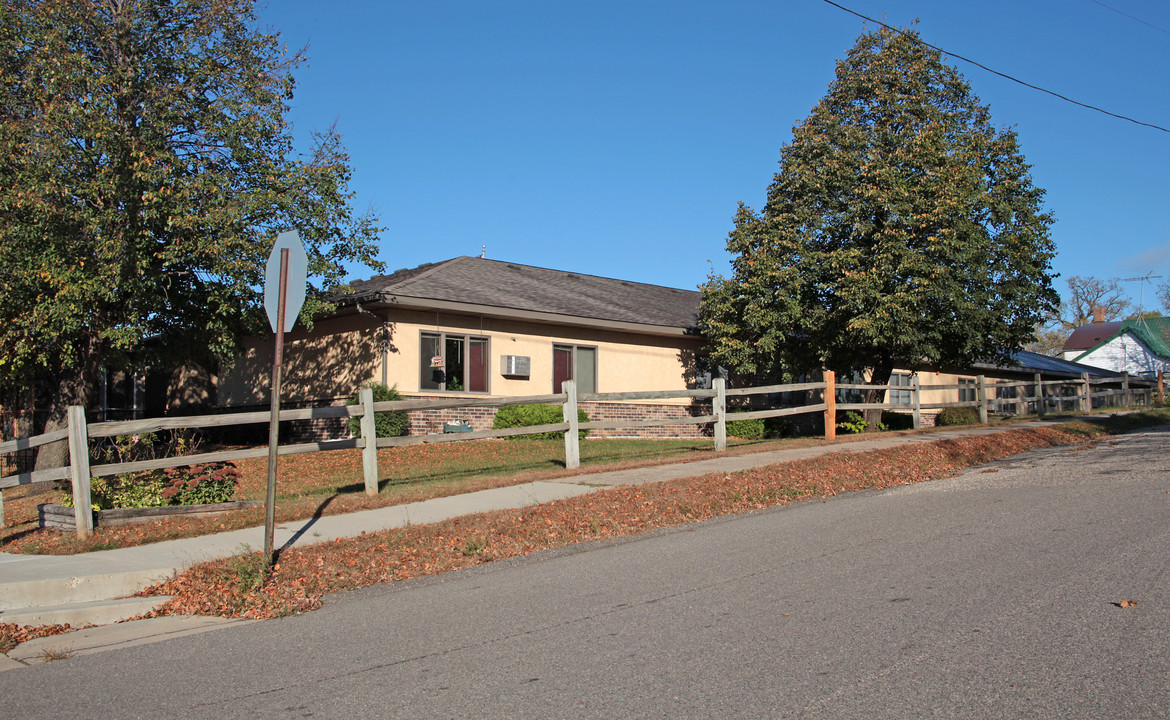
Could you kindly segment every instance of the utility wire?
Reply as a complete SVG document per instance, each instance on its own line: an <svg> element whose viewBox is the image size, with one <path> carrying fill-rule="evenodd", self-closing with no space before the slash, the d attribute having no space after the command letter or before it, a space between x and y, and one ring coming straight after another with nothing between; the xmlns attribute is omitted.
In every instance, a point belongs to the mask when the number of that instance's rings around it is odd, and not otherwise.
<svg viewBox="0 0 1170 720"><path fill-rule="evenodd" d="M969 58L962 56L926 42L918 38L923 44L939 52L974 65L993 74L1032 89L1042 92L1078 106L1099 112L1112 117L1164 132L1170 133L1170 129L1158 125L1137 120L1127 116L1108 111L1096 106L1078 101L1061 94L1027 82L1007 74L1000 72ZM860 18L879 25L899 34L906 35L904 30L889 25L879 20L864 15L831 0L822 0L826 3Z"/></svg>
<svg viewBox="0 0 1170 720"><path fill-rule="evenodd" d="M1091 0L1091 2L1121 15L1135 21L1148 26L1161 32L1166 34L1170 34L1170 30L1165 29L1161 27L1124 12L1118 9L1097 0Z"/></svg>

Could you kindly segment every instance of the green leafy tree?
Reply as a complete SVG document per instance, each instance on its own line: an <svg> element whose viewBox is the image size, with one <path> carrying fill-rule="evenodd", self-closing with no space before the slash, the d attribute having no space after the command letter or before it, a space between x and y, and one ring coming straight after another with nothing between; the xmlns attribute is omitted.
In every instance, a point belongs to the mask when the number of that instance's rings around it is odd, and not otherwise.
<svg viewBox="0 0 1170 720"><path fill-rule="evenodd" d="M808 118L794 128L792 142L784 147L762 214L741 204L726 246L733 257L731 278L713 274L703 287L700 315L714 361L742 372L774 377L804 373L824 367L837 371L870 370L875 384L886 384L894 366L966 366L977 360L1005 360L1032 337L1033 328L1057 302L1049 266L1055 250L1048 233L1052 218L1041 209L1042 191L1033 185L1014 132L992 128L989 114L960 75L913 33L884 30L862 35L837 68L836 79Z"/></svg>
<svg viewBox="0 0 1170 720"><path fill-rule="evenodd" d="M259 300L264 261L280 228L299 228L308 253L312 287L301 318L310 319L341 280L348 262L377 268L377 218L350 211L350 161L334 128L316 134L310 151L298 154L285 114L294 91L293 69L304 59L302 53L286 54L277 34L259 29L253 0L13 0L0 9L0 239L0 405L38 379L49 392L52 428L60 423L69 404L87 405L98 369L138 363L230 357L243 333L266 331Z"/></svg>

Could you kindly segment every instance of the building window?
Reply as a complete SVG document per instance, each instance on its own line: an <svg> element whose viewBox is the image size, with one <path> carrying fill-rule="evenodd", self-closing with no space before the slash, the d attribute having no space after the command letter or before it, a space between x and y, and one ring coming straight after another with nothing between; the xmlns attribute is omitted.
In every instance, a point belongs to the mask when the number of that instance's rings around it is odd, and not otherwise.
<svg viewBox="0 0 1170 720"><path fill-rule="evenodd" d="M421 368L420 389L460 392L487 392L487 373L488 343L487 338L443 333L423 333L421 341Z"/></svg>
<svg viewBox="0 0 1170 720"><path fill-rule="evenodd" d="M959 392L959 402L972 402L977 400L976 380L972 378L958 378Z"/></svg>
<svg viewBox="0 0 1170 720"><path fill-rule="evenodd" d="M998 382L997 385L995 395L997 401L993 406L996 413L1013 413L1017 406L1016 400L1018 396L1018 387L1014 385L1006 386L998 386Z"/></svg>
<svg viewBox="0 0 1170 720"><path fill-rule="evenodd" d="M576 380L577 392L582 393L597 393L596 386L597 362L597 348L587 346L553 345L553 392L557 393L562 392L562 383L567 380Z"/></svg>
<svg viewBox="0 0 1170 720"><path fill-rule="evenodd" d="M910 405L912 401L911 392L911 373L904 373L896 372L891 375L889 382L890 386L898 386L899 390L892 387L889 391L889 404Z"/></svg>

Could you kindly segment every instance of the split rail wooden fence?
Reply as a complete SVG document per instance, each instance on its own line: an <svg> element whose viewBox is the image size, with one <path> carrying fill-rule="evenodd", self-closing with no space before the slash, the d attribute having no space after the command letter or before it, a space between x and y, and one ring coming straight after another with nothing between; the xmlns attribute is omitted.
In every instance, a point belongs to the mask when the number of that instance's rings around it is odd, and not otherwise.
<svg viewBox="0 0 1170 720"><path fill-rule="evenodd" d="M1120 389L1094 389L1095 385L1118 384L1117 379L1044 380L1037 374L1032 382L987 384L983 376L977 377L975 401L921 403L922 391L971 389L969 385L930 385L923 388L915 375L911 386L836 384L833 372L825 371L822 381L727 389L723 379L716 378L711 389L609 393L577 393L574 381L565 382L561 393L501 398L418 399L374 403L371 389L362 389L356 405L280 410L279 422L359 417L360 437L278 446L279 456L345 449L362 449L365 492L372 496L378 493L377 449L424 443L449 442L565 431L565 466L572 469L580 465L579 430L609 430L674 425L711 425L715 451L725 451L728 399L801 392L809 402L786 407L772 407L732 413L735 420L761 419L823 412L826 439L836 437L836 410L888 409L911 412L915 429L921 426L921 411L954 407L976 407L984 424L992 406L1012 405L1021 414L1063 412L1066 404L1086 412L1108 397L1125 406L1153 404L1155 386L1147 380L1135 383L1123 376ZM87 423L82 407L70 407L67 428L27 438L0 442L0 454L34 449L53 442L69 441L69 465L0 477L0 488L63 480L71 481L77 532L83 539L92 533L90 478L159 469L268 456L267 446L111 464L90 465L90 440L180 429L221 428L270 422L269 411ZM560 423L504 429L385 438L375 438L375 412L510 406L520 404L562 404L564 420ZM711 405L711 412L682 418L623 421L578 422L578 402L612 402L690 398L692 404ZM910 391L910 404L889 402L878 404L837 402L838 391L873 390ZM988 398L988 389L1012 389L1018 397L1006 399ZM3 497L0 493L0 528L3 524ZM1161 383L1159 379L1156 398L1161 402Z"/></svg>

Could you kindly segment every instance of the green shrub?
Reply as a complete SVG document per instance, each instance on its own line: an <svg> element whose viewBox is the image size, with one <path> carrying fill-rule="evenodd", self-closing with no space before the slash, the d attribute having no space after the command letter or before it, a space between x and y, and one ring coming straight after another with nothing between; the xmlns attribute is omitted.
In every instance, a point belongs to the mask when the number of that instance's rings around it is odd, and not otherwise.
<svg viewBox="0 0 1170 720"><path fill-rule="evenodd" d="M864 419L862 415L854 411L847 411L842 419L839 414L836 425L838 430L846 434L854 434L863 432L869 427L870 423Z"/></svg>
<svg viewBox="0 0 1170 720"><path fill-rule="evenodd" d="M91 506L96 510L184 505L211 504L232 501L239 481L239 472L232 463L218 462L157 470L141 471L91 479ZM71 507L73 502L71 483L67 483L61 495L61 504Z"/></svg>
<svg viewBox="0 0 1170 720"><path fill-rule="evenodd" d="M375 412L375 437L398 437L406 434L409 429L409 414L404 411ZM402 397L394 386L390 387L380 383L368 382L362 386L367 387L373 391L373 402L402 401ZM361 436L361 418L351 417L348 421L348 429L351 435ZM356 405L360 402L359 396L355 395L346 401L346 405Z"/></svg>
<svg viewBox="0 0 1170 720"><path fill-rule="evenodd" d="M497 412L493 422L493 429L503 429L521 427L527 427L550 424L557 424L563 422L563 412L561 406L548 404L525 404L501 407ZM514 438L562 439L565 435L562 431L518 436L510 436ZM586 412L578 408L578 423L589 422L590 419ZM579 438L583 439L588 434L588 430L579 430Z"/></svg>
<svg viewBox="0 0 1170 720"><path fill-rule="evenodd" d="M948 426L971 425L979 424L979 417L978 412L975 408L969 407L944 408L938 415L935 422L936 426Z"/></svg>
<svg viewBox="0 0 1170 720"><path fill-rule="evenodd" d="M164 496L165 482L160 471L146 471L133 473L125 473L111 476L91 478L91 502L93 509L136 508L162 506L168 504ZM72 506L72 494L71 489L63 500L64 505Z"/></svg>
<svg viewBox="0 0 1170 720"><path fill-rule="evenodd" d="M791 420L784 417L773 417L764 419L764 436L767 438L774 438L791 437L794 433L794 428Z"/></svg>
<svg viewBox="0 0 1170 720"><path fill-rule="evenodd" d="M197 465L169 468L164 471L165 485L161 495L167 500L166 504L181 505L213 504L232 501L239 479L239 472L231 462L216 462Z"/></svg>
<svg viewBox="0 0 1170 720"><path fill-rule="evenodd" d="M230 501L234 495L239 475L232 463L212 463L183 467L141 471L91 478L91 504L94 510L216 503ZM107 438L92 445L90 453L92 465L116 464L187 455L196 452L201 442L199 434L188 431L171 431L161 437L153 432ZM72 506L72 483L64 482L61 486L61 504Z"/></svg>
<svg viewBox="0 0 1170 720"><path fill-rule="evenodd" d="M882 411L881 416L881 423L885 429L892 430L904 430L913 428L913 414L893 411Z"/></svg>
<svg viewBox="0 0 1170 720"><path fill-rule="evenodd" d="M734 419L738 412L729 413L726 425L726 432L728 436L747 440L787 437L793 435L793 427L791 422L788 418L779 417L749 420L738 420Z"/></svg>
<svg viewBox="0 0 1170 720"><path fill-rule="evenodd" d="M747 440L757 440L765 437L765 421L762 419L730 420L738 413L730 413L726 425L726 433L728 436Z"/></svg>

